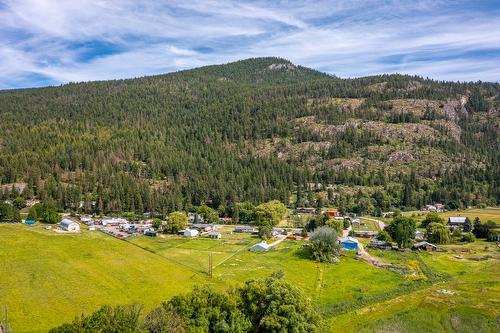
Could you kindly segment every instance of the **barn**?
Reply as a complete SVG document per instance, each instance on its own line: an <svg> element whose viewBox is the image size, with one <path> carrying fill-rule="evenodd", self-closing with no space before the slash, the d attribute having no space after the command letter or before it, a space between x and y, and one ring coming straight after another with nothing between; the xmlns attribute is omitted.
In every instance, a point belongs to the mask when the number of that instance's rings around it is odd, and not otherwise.
<svg viewBox="0 0 500 333"><path fill-rule="evenodd" d="M60 223L61 228L66 231L76 232L80 231L80 226L78 223L68 219L63 219Z"/></svg>

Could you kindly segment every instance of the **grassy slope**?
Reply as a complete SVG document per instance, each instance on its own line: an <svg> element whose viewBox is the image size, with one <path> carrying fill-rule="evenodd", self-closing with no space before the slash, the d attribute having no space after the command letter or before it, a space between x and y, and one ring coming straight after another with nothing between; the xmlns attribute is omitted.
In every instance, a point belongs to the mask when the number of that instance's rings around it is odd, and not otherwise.
<svg viewBox="0 0 500 333"><path fill-rule="evenodd" d="M63 235L44 230L39 227L29 228L22 225L0 225L0 265L1 269L0 298L0 305L7 304L11 325L15 332L37 330L42 331L61 323L72 320L77 313L94 311L100 304L121 304L135 301L139 301L149 307L180 292L188 291L195 283L205 281L205 277L158 256L144 251L124 242L97 232L85 232L75 235Z"/></svg>

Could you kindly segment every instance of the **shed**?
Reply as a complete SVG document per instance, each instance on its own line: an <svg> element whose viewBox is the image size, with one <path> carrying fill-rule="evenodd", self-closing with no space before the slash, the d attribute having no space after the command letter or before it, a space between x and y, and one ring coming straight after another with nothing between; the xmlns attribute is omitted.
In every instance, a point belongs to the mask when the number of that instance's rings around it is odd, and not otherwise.
<svg viewBox="0 0 500 333"><path fill-rule="evenodd" d="M194 229L186 229L184 232L184 237L197 237L199 234L198 230Z"/></svg>
<svg viewBox="0 0 500 333"><path fill-rule="evenodd" d="M34 220L30 219L26 219L24 223L24 224L29 225L33 225L37 222Z"/></svg>
<svg viewBox="0 0 500 333"><path fill-rule="evenodd" d="M209 232L208 235L209 238L218 239L222 238L222 234L218 232Z"/></svg>
<svg viewBox="0 0 500 333"><path fill-rule="evenodd" d="M271 247L266 241L261 241L260 243L253 245L250 249L251 251L262 252L268 251Z"/></svg>
<svg viewBox="0 0 500 333"><path fill-rule="evenodd" d="M421 250L425 250L431 252L429 251L434 251L438 249L438 247L437 246L426 241L420 241L422 242L415 243L413 246L413 248Z"/></svg>
<svg viewBox="0 0 500 333"><path fill-rule="evenodd" d="M61 228L66 231L76 232L80 231L80 225L76 222L73 221L69 219L63 219L60 223Z"/></svg>
<svg viewBox="0 0 500 333"><path fill-rule="evenodd" d="M359 243L357 239L349 236L340 239L341 247L342 250L356 250L358 249L358 245Z"/></svg>

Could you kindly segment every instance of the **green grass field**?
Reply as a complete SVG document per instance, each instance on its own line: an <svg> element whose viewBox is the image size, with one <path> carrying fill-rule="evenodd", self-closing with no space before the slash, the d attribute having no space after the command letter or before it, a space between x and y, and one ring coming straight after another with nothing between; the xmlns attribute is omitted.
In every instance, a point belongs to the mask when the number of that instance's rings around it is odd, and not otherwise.
<svg viewBox="0 0 500 333"><path fill-rule="evenodd" d="M206 277L157 255L151 254L123 241L110 237L99 232L89 232L85 231L80 234L57 234L52 231L43 230L40 226L30 227L22 225L0 225L0 308L7 304L11 326L15 332L44 331L56 325L69 321L82 312L89 313L102 304L121 304L138 301L150 307L178 293L189 291L194 284L206 282Z"/></svg>
<svg viewBox="0 0 500 333"><path fill-rule="evenodd" d="M84 231L80 234L57 234L52 231L43 230L41 226L29 227L22 225L0 225L0 272L2 279L0 286L0 305L8 304L10 323L15 332L45 331L49 328L68 321L82 312L88 313L103 304L144 303L146 311L161 301L189 290L196 284L211 284L218 288L236 286L251 278L265 277L276 271L282 271L288 281L304 290L328 321L332 331L351 332L430 332L465 332L472 324L494 332L499 302L498 250L493 243L479 242L468 245L449 245L447 253L404 253L389 251L371 251L375 255L404 269L398 270L376 268L356 259L353 252L343 254L340 264L320 264L310 260L302 242L286 240L267 253L253 253L247 249L259 239L247 234L229 234L225 229L221 240L203 238L189 239L173 236L150 238L142 236L125 241L116 239L98 232ZM212 280L207 275L209 253L213 254L214 270ZM417 266L422 279L414 281L406 274ZM435 294L438 288L457 290L455 295ZM486 255L495 257L485 259Z"/></svg>

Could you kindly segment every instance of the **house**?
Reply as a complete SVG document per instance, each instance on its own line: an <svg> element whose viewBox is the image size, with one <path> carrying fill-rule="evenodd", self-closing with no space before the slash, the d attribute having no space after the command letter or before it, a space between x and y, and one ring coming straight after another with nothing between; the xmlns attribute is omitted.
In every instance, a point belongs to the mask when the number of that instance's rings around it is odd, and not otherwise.
<svg viewBox="0 0 500 333"><path fill-rule="evenodd" d="M296 208L297 213L310 214L314 214L316 211L316 209L311 207L300 207Z"/></svg>
<svg viewBox="0 0 500 333"><path fill-rule="evenodd" d="M102 223L103 226L112 225L116 225L125 224L129 222L126 219L122 218L104 218L101 223Z"/></svg>
<svg viewBox="0 0 500 333"><path fill-rule="evenodd" d="M286 230L281 228L273 228L272 231L272 236L284 235L286 234Z"/></svg>
<svg viewBox="0 0 500 333"><path fill-rule="evenodd" d="M93 219L91 217L87 216L81 216L80 219L81 222L87 225L93 225L94 223Z"/></svg>
<svg viewBox="0 0 500 333"><path fill-rule="evenodd" d="M330 218L336 218L334 217L339 216L339 213L337 209L328 208L323 211L323 214Z"/></svg>
<svg viewBox="0 0 500 333"><path fill-rule="evenodd" d="M155 237L157 236L157 232L154 229L150 228L152 229L148 229L144 231L144 235L150 237Z"/></svg>
<svg viewBox="0 0 500 333"><path fill-rule="evenodd" d="M386 241L382 240L377 240L376 238L372 238L370 241L369 246L370 248L383 249L392 249L391 244Z"/></svg>
<svg viewBox="0 0 500 333"><path fill-rule="evenodd" d="M439 203L437 203L434 205L436 208L437 212L444 212L444 205Z"/></svg>
<svg viewBox="0 0 500 333"><path fill-rule="evenodd" d="M191 212L189 212L188 215L189 223L204 223L204 217L199 214Z"/></svg>
<svg viewBox="0 0 500 333"><path fill-rule="evenodd" d="M341 247L342 250L357 250L359 245L359 244L358 240L352 237L348 236L340 239Z"/></svg>
<svg viewBox="0 0 500 333"><path fill-rule="evenodd" d="M33 225L37 222L34 220L30 219L26 219L24 222L24 224L29 225Z"/></svg>
<svg viewBox="0 0 500 333"><path fill-rule="evenodd" d="M254 233L258 232L257 228L249 226L236 226L234 230L234 232L243 233Z"/></svg>
<svg viewBox="0 0 500 333"><path fill-rule="evenodd" d="M271 247L266 241L262 241L259 243L254 245L249 249L252 251L259 252L263 252L268 251Z"/></svg>
<svg viewBox="0 0 500 333"><path fill-rule="evenodd" d="M351 223L352 227L359 227L361 224L360 219L352 219Z"/></svg>
<svg viewBox="0 0 500 333"><path fill-rule="evenodd" d="M199 231L195 229L186 229L184 232L183 236L186 237L195 237L199 236Z"/></svg>
<svg viewBox="0 0 500 333"><path fill-rule="evenodd" d="M448 222L448 226L451 228L461 228L464 232L468 232L472 230L472 225L470 219L467 217L449 217Z"/></svg>
<svg viewBox="0 0 500 333"><path fill-rule="evenodd" d="M415 233L415 240L417 240L421 241L425 239L425 233L419 230L418 229Z"/></svg>
<svg viewBox="0 0 500 333"><path fill-rule="evenodd" d="M424 250L429 252L434 251L435 251L439 248L437 246L427 242L428 241L420 241L422 242L415 243L413 246L414 249L419 250Z"/></svg>
<svg viewBox="0 0 500 333"><path fill-rule="evenodd" d="M233 219L229 217L222 217L219 219L222 224L229 224L233 222Z"/></svg>
<svg viewBox="0 0 500 333"><path fill-rule="evenodd" d="M216 239L220 239L222 238L222 234L218 232L209 232L208 235L209 238Z"/></svg>
<svg viewBox="0 0 500 333"><path fill-rule="evenodd" d="M61 228L66 231L75 232L81 231L80 230L80 226L78 223L68 219L63 219L60 223Z"/></svg>

